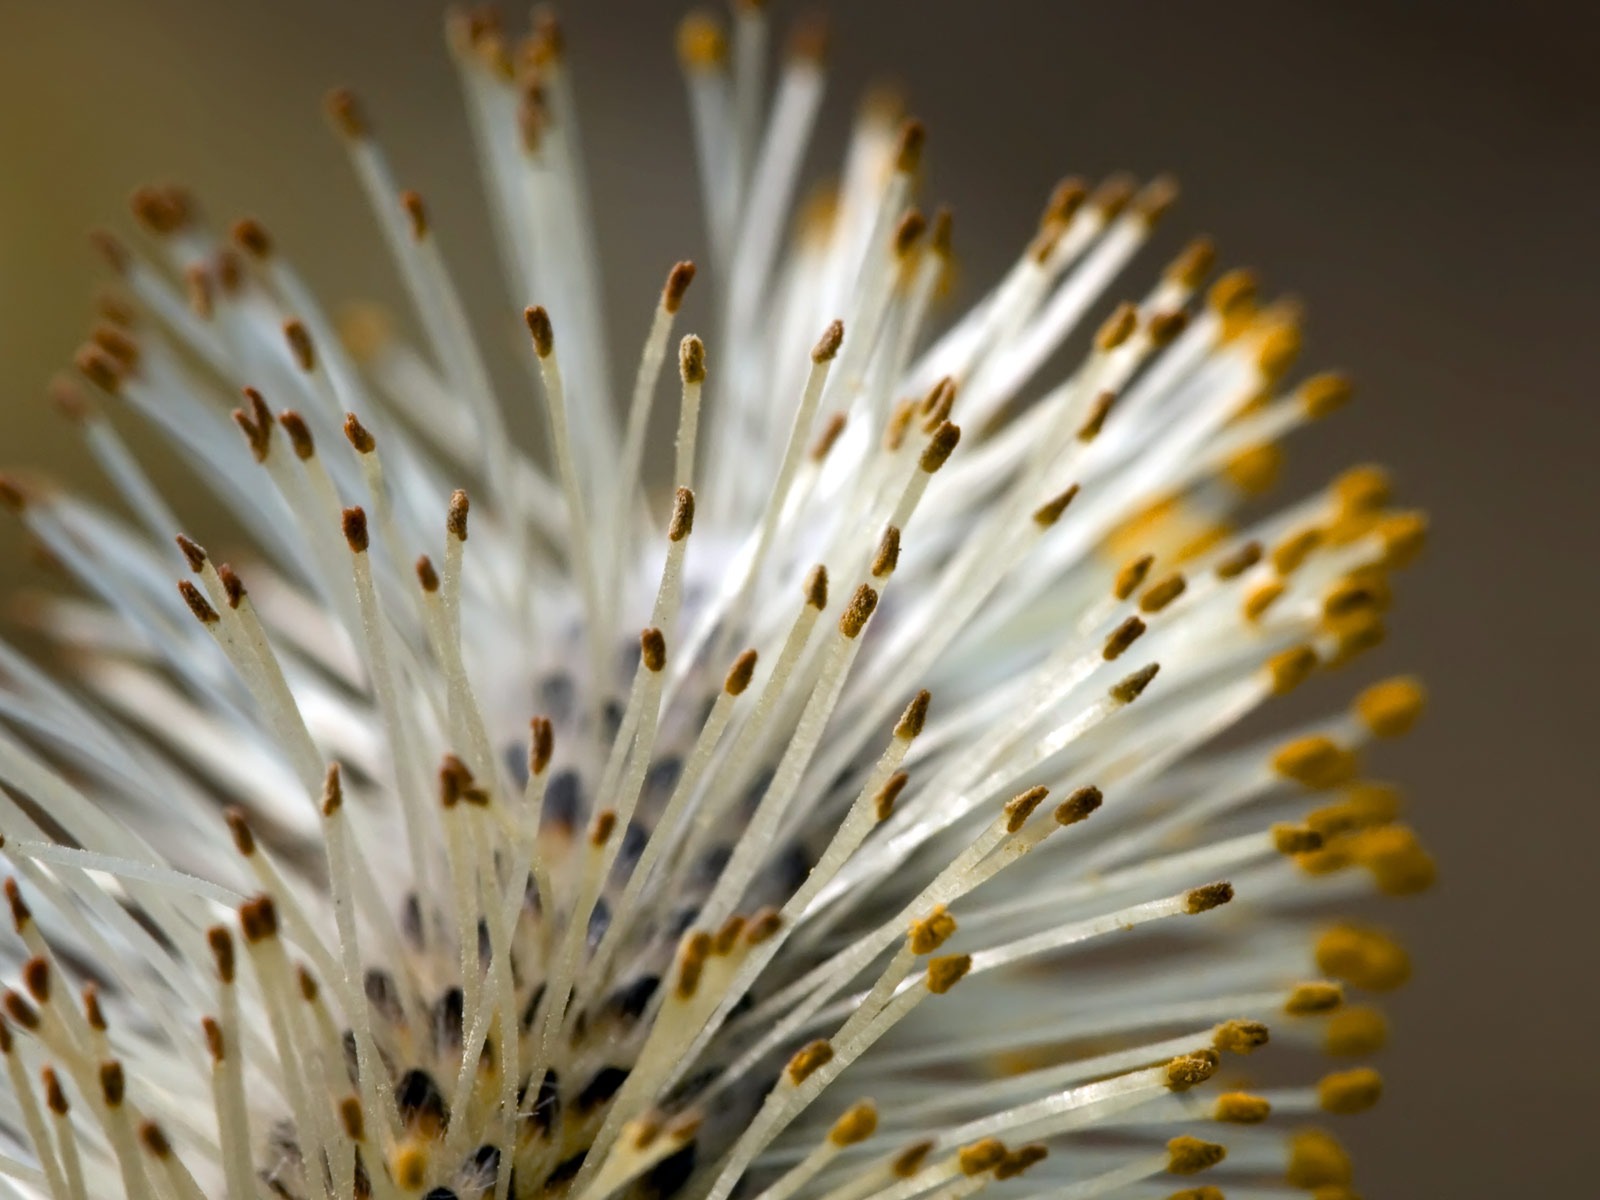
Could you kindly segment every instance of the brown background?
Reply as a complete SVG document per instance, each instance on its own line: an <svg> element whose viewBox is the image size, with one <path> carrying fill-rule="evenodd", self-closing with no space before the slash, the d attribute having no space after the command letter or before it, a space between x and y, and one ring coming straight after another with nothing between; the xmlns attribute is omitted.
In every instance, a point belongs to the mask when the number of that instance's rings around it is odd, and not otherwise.
<svg viewBox="0 0 1600 1200"><path fill-rule="evenodd" d="M1311 357L1350 368L1364 385L1361 405L1292 447L1296 479L1309 484L1348 460L1381 456L1437 522L1429 559L1409 581L1383 667L1420 669L1436 696L1431 722L1380 763L1415 792L1414 814L1445 866L1442 887L1390 916L1414 945L1419 978L1398 1000L1385 1117L1348 1125L1368 1196L1590 1195L1595 1115L1595 818L1592 678L1596 665L1595 404L1597 93L1590 89L1597 31L1584 3L1421 3L929 1L840 4L828 128L837 134L859 89L886 67L905 83L931 131L932 193L954 202L969 278L988 279L1027 231L1041 197L1059 173L1173 169L1187 186L1169 243L1196 229L1312 303ZM0 4L0 459L81 473L70 438L42 411L41 386L80 337L96 268L81 239L90 224L122 220L122 196L149 177L192 181L219 216L258 211L331 297L386 292L392 285L342 158L322 127L317 98L333 82L357 86L381 121L403 177L426 192L471 285L488 296L487 252L453 80L441 48L436 0L287 0L253 6L164 0ZM631 342L666 263L701 246L680 88L670 50L676 3L568 4L596 193L607 216L608 281L621 333Z"/></svg>

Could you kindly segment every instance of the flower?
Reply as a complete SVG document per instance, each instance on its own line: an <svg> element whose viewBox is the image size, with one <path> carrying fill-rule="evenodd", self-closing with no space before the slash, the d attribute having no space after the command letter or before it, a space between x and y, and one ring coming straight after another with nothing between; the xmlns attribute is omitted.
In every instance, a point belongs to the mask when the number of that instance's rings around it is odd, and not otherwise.
<svg viewBox="0 0 1600 1200"><path fill-rule="evenodd" d="M1272 1031L1292 1070L1312 1051L1363 1058L1384 1040L1382 1016L1345 998L1405 981L1406 951L1380 929L1323 919L1328 903L1425 889L1434 871L1389 789L1360 775L1365 744L1406 732L1423 705L1414 680L1370 686L1346 713L1224 747L1216 742L1257 708L1380 641L1391 573L1415 556L1426 528L1368 467L1275 514L1249 508L1275 475L1278 441L1349 398L1343 378L1316 374L1290 386L1300 315L1236 270L1210 284L1211 244L1191 243L1137 302L1091 317L1176 197L1169 182L1062 183L1017 263L969 310L930 333L952 254L951 219L912 208L925 134L880 97L858 119L839 184L783 237L823 85L822 30L802 24L766 99L766 14L745 0L731 29L696 15L680 30L718 293L703 308L713 336L681 339L675 442L654 447L649 417L694 266L670 269L619 421L566 48L548 14L515 48L489 17L455 16L450 27L506 275L527 330L525 362L549 425L549 468L507 438L505 415L523 386L495 388L422 198L399 188L362 108L343 91L328 104L426 339L415 349L368 308L337 324L257 221L218 238L182 189L144 188L133 199L149 252L98 237L121 282L56 399L121 498L117 509L10 475L0 496L84 594L27 610L71 656L71 684L1 647L0 824L16 938L6 943L0 1174L23 1196L316 1199L652 1195L862 1198L963 1197L1022 1174L1044 1195L1091 1198L1206 1171L1345 1195L1350 1162L1333 1136L1300 1120L1370 1108L1382 1084L1367 1066L1256 1093L1217 1086ZM167 434L199 482L158 489L112 423L126 408ZM184 533L221 506L250 536L237 572ZM671 471L666 502L640 483L650 449Z"/></svg>

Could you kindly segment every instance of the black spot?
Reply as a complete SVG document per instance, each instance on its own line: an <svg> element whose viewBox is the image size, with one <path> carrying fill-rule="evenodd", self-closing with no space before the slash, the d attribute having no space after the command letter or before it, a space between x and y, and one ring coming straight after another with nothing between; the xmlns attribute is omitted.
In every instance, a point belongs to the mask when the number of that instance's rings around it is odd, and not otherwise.
<svg viewBox="0 0 1600 1200"><path fill-rule="evenodd" d="M564 672L557 672L546 676L539 683L537 688L538 706L553 722L564 723L570 720L574 709L576 690L572 677Z"/></svg>
<svg viewBox="0 0 1600 1200"><path fill-rule="evenodd" d="M615 1095L629 1075L628 1069L612 1066L607 1066L600 1069L579 1094L574 1103L575 1111L581 1115L586 1115L607 1102Z"/></svg>
<svg viewBox="0 0 1600 1200"><path fill-rule="evenodd" d="M732 847L727 845L718 845L708 848L694 865L690 885L707 889L716 882L732 855Z"/></svg>
<svg viewBox="0 0 1600 1200"><path fill-rule="evenodd" d="M655 1200L667 1200L681 1190L695 1170L697 1153L696 1143L692 1141L681 1149L668 1156L646 1173L641 1181L642 1194Z"/></svg>
<svg viewBox="0 0 1600 1200"><path fill-rule="evenodd" d="M407 894L402 905L401 920L402 932L414 949L420 950L424 944L424 931L423 918L420 900L415 891Z"/></svg>
<svg viewBox="0 0 1600 1200"><path fill-rule="evenodd" d="M645 975L633 980L614 991L608 999L607 1006L613 1013L625 1019L634 1020L643 1016L651 1000L659 988L661 980L658 975Z"/></svg>
<svg viewBox="0 0 1600 1200"><path fill-rule="evenodd" d="M540 1083L535 1101L528 1115L528 1122L543 1135L547 1135L557 1122L561 1111L561 1103L559 1091L559 1074L553 1069L547 1069ZM519 1109L525 1105L527 1089L525 1085L519 1097Z"/></svg>
<svg viewBox="0 0 1600 1200"><path fill-rule="evenodd" d="M682 773L684 764L681 757L673 755L652 763L647 773L644 786L647 793L666 794L675 786Z"/></svg>
<svg viewBox="0 0 1600 1200"><path fill-rule="evenodd" d="M403 1009L399 998L398 989L392 977L385 971L374 968L367 971L364 977L364 990L368 1001L374 1011L383 1019L392 1025L403 1021Z"/></svg>
<svg viewBox="0 0 1600 1200"><path fill-rule="evenodd" d="M454 1190L444 1187L438 1187L429 1191L423 1198L423 1200L459 1200L459 1196Z"/></svg>
<svg viewBox="0 0 1600 1200"><path fill-rule="evenodd" d="M546 985L542 982L534 991L523 1011L521 1018L521 1028L525 1031L530 1029L536 1019L539 1007L545 993Z"/></svg>
<svg viewBox="0 0 1600 1200"><path fill-rule="evenodd" d="M615 739L619 733L625 710L624 704L621 700L613 698L605 702L601 710L601 724L604 740L611 741Z"/></svg>
<svg viewBox="0 0 1600 1200"><path fill-rule="evenodd" d="M552 1191L571 1181L582 1167L587 1154L587 1149L580 1151L559 1163L546 1179L544 1186L546 1191Z"/></svg>
<svg viewBox="0 0 1600 1200"><path fill-rule="evenodd" d="M586 933L588 947L593 950L608 929L611 922L611 908L604 898L600 897L596 901L589 917Z"/></svg>
<svg viewBox="0 0 1600 1200"><path fill-rule="evenodd" d="M525 787L529 775L528 762L528 746L514 743L505 747L502 752L504 763L511 778L518 789Z"/></svg>
<svg viewBox="0 0 1600 1200"><path fill-rule="evenodd" d="M490 1144L483 1144L475 1151L470 1160L471 1168L480 1179L492 1179L498 1173L501 1155L500 1147Z"/></svg>
<svg viewBox="0 0 1600 1200"><path fill-rule="evenodd" d="M649 840L649 832L636 821L630 821L624 833L616 865L626 872L630 872L632 867L641 856Z"/></svg>
<svg viewBox="0 0 1600 1200"><path fill-rule="evenodd" d="M442 1047L460 1047L464 1034L464 993L460 987L452 987L443 992L432 1011L432 1027L436 1044Z"/></svg>
<svg viewBox="0 0 1600 1200"><path fill-rule="evenodd" d="M768 767L758 773L743 797L742 806L747 816L753 813L771 785L775 776L775 768Z"/></svg>
<svg viewBox="0 0 1600 1200"><path fill-rule="evenodd" d="M493 949L488 922L486 918L480 918L477 924L477 933L478 953L480 964L486 970L493 958Z"/></svg>
<svg viewBox="0 0 1600 1200"><path fill-rule="evenodd" d="M569 833L579 825L584 806L581 778L576 771L564 770L553 775L546 789L541 827Z"/></svg>
<svg viewBox="0 0 1600 1200"><path fill-rule="evenodd" d="M448 1122L448 1111L446 1099L431 1075L421 1069L413 1068L403 1075L396 1090L396 1098L402 1120L406 1124L436 1124L443 1128Z"/></svg>

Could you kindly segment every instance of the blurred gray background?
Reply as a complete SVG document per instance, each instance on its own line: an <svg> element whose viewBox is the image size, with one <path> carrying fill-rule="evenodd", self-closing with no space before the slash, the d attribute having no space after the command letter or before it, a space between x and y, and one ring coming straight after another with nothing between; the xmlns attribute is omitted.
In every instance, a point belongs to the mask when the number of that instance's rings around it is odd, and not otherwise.
<svg viewBox="0 0 1600 1200"><path fill-rule="evenodd" d="M840 134L860 91L886 73L903 84L930 130L930 195L953 203L967 285L990 279L1027 235L1046 190L1063 173L1176 171L1186 188L1159 251L1197 230L1311 305L1309 362L1348 368L1360 381L1360 404L1291 446L1292 482L1312 486L1346 462L1377 458L1394 467L1404 496L1435 515L1430 555L1405 581L1391 640L1371 669L1418 669L1435 697L1429 722L1377 764L1411 788L1413 816L1442 861L1443 885L1425 898L1383 912L1412 943L1418 978L1393 1004L1397 1038L1382 1059L1390 1091L1378 1116L1345 1124L1366 1196L1591 1195L1597 1055L1594 848L1600 841L1591 751L1597 603L1595 340L1600 157L1593 66L1600 28L1588 3L1142 1L1114 4L1049 0L836 3L832 86L821 142ZM123 199L136 183L173 178L193 184L216 217L256 212L330 299L391 291L381 247L318 106L326 87L347 82L365 97L405 182L425 192L468 290L490 297L489 248L437 0L280 0L270 5L168 0L3 1L0 22L0 462L87 477L73 440L45 410L42 387L84 333L97 265L82 236L95 223L127 228ZM662 0L586 0L565 6L595 190L605 221L609 297L622 345L641 330L666 265L703 247L672 33L680 8ZM27 575L14 532L3 532L0 579Z"/></svg>

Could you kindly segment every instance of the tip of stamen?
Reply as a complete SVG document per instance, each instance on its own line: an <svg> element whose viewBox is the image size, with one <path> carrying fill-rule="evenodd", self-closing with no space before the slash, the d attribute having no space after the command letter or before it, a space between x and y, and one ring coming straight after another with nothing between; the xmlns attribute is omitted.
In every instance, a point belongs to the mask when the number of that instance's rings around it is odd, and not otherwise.
<svg viewBox="0 0 1600 1200"><path fill-rule="evenodd" d="M1233 1124L1258 1124L1266 1120L1271 1114L1271 1103L1263 1097L1243 1092L1231 1092L1218 1096L1212 1111L1213 1119L1219 1122Z"/></svg>
<svg viewBox="0 0 1600 1200"><path fill-rule="evenodd" d="M753 649L747 649L737 657L725 678L724 690L728 695L736 697L742 694L749 686L758 662L758 652Z"/></svg>
<svg viewBox="0 0 1600 1200"><path fill-rule="evenodd" d="M541 776L548 767L554 752L553 723L546 717L534 717L530 721L529 768L532 776Z"/></svg>
<svg viewBox="0 0 1600 1200"><path fill-rule="evenodd" d="M346 414L343 425L343 431L348 441L358 454L365 455L371 453L376 447L375 439L353 412Z"/></svg>
<svg viewBox="0 0 1600 1200"><path fill-rule="evenodd" d="M787 41L787 54L791 60L821 66L827 60L831 39L831 28L826 15L818 11L801 14L792 28Z"/></svg>
<svg viewBox="0 0 1600 1200"><path fill-rule="evenodd" d="M830 1130L828 1137L832 1145L843 1148L864 1141L876 1132L878 1121L877 1108L871 1100L856 1103L836 1120Z"/></svg>
<svg viewBox="0 0 1600 1200"><path fill-rule="evenodd" d="M288 437L295 456L303 462L315 456L315 442L311 430L301 414L295 410L289 409L279 413L278 421Z"/></svg>
<svg viewBox="0 0 1600 1200"><path fill-rule="evenodd" d="M670 542L678 542L689 536L693 529L695 514L695 496L692 490L686 487L680 487L676 490L673 510L669 525L668 536Z"/></svg>
<svg viewBox="0 0 1600 1200"><path fill-rule="evenodd" d="M1220 1063L1220 1055L1210 1048L1173 1058L1167 1065L1166 1078L1168 1089L1175 1091L1184 1091L1203 1083L1214 1075Z"/></svg>
<svg viewBox="0 0 1600 1200"><path fill-rule="evenodd" d="M447 511L447 532L462 543L468 539L468 517L470 509L470 500L465 490L457 489L452 494Z"/></svg>
<svg viewBox="0 0 1600 1200"><path fill-rule="evenodd" d="M553 327L548 313L544 307L535 305L524 309L524 319L531 336L536 353L540 359L548 358L553 350Z"/></svg>
<svg viewBox="0 0 1600 1200"><path fill-rule="evenodd" d="M1213 1047L1220 1051L1242 1055L1247 1055L1270 1041L1270 1032L1267 1026L1259 1021L1237 1019L1225 1022L1217 1027L1213 1034Z"/></svg>
<svg viewBox="0 0 1600 1200"><path fill-rule="evenodd" d="M1188 1135L1172 1138L1167 1144L1168 1160L1167 1172L1177 1175L1195 1174L1215 1166L1226 1158L1226 1149L1222 1145L1203 1141Z"/></svg>
<svg viewBox="0 0 1600 1200"><path fill-rule="evenodd" d="M870 568L871 575L877 579L883 579L893 574L899 559L901 535L898 527L892 525L887 527L876 549Z"/></svg>
<svg viewBox="0 0 1600 1200"><path fill-rule="evenodd" d="M330 91L325 98L324 105L327 116L336 132L346 138L353 140L363 139L369 135L370 127L359 103L351 90L341 87Z"/></svg>
<svg viewBox="0 0 1600 1200"><path fill-rule="evenodd" d="M348 546L353 553L360 554L367 552L369 544L369 537L367 519L364 509L358 506L343 509L341 523L344 536Z"/></svg>
<svg viewBox="0 0 1600 1200"><path fill-rule="evenodd" d="M701 338L692 334L684 337L680 344L679 364L681 381L687 385L703 383L706 377L706 360L705 347Z"/></svg>
<svg viewBox="0 0 1600 1200"><path fill-rule="evenodd" d="M828 593L828 573L825 566L819 563L814 566L807 575L802 588L806 604L819 612L827 607Z"/></svg>
<svg viewBox="0 0 1600 1200"><path fill-rule="evenodd" d="M938 995L945 994L966 976L971 969L972 959L970 954L936 957L928 962L926 974L926 985L929 991Z"/></svg>
<svg viewBox="0 0 1600 1200"><path fill-rule="evenodd" d="M667 650L664 636L660 628L650 627L641 632L640 643L643 664L650 672L659 673L666 666Z"/></svg>
<svg viewBox="0 0 1600 1200"><path fill-rule="evenodd" d="M874 612L878 601L878 593L868 585L862 583L855 592L840 617L839 628L842 635L848 639L854 639L859 635Z"/></svg>
<svg viewBox="0 0 1600 1200"><path fill-rule="evenodd" d="M926 130L922 123L914 118L903 121L899 131L895 154L895 169L897 173L908 174L915 172L920 164L926 142Z"/></svg>
<svg viewBox="0 0 1600 1200"><path fill-rule="evenodd" d="M1320 981L1299 984L1291 992L1284 1006L1284 1012L1295 1017L1333 1012L1343 1004L1343 990L1338 984Z"/></svg>
<svg viewBox="0 0 1600 1200"><path fill-rule="evenodd" d="M844 336L844 327L842 321L836 319L829 324L811 351L812 362L819 364L832 361L838 355Z"/></svg>
<svg viewBox="0 0 1600 1200"><path fill-rule="evenodd" d="M696 265L691 261L684 260L676 263L670 271L662 293L661 304L667 313L676 314L680 308L684 297L696 274Z"/></svg>
<svg viewBox="0 0 1600 1200"><path fill-rule="evenodd" d="M1120 704L1130 704L1140 696L1159 672L1160 667L1159 663L1151 663L1119 682L1110 689L1110 696Z"/></svg>
<svg viewBox="0 0 1600 1200"><path fill-rule="evenodd" d="M928 474L936 473L945 463L959 443L961 436L961 428L947 420L939 426L930 439L919 460L919 469Z"/></svg>
<svg viewBox="0 0 1600 1200"><path fill-rule="evenodd" d="M207 556L205 550L195 542L181 533L175 536L176 543L182 552L192 571L198 574L202 571L207 561Z"/></svg>
<svg viewBox="0 0 1600 1200"><path fill-rule="evenodd" d="M221 618L197 588L189 580L180 580L177 585L180 594L193 615L204 625L216 624Z"/></svg>
<svg viewBox="0 0 1600 1200"><path fill-rule="evenodd" d="M1137 329L1138 321L1138 308L1129 302L1122 302L1116 309L1102 324L1097 332L1095 341L1096 349L1103 353L1113 350L1128 340Z"/></svg>
<svg viewBox="0 0 1600 1200"><path fill-rule="evenodd" d="M1086 819L1101 807L1104 797L1100 789L1092 784L1076 790L1054 810L1053 818L1061 826L1070 826Z"/></svg>
<svg viewBox="0 0 1600 1200"><path fill-rule="evenodd" d="M1036 786L1021 793L1006 803L1004 810L1007 832L1013 834L1021 830L1033 813L1049 794L1048 789L1042 786Z"/></svg>
<svg viewBox="0 0 1600 1200"><path fill-rule="evenodd" d="M702 10L689 13L680 22L677 32L677 50L683 69L690 71L708 71L721 69L727 62L729 50L725 29L715 15Z"/></svg>
<svg viewBox="0 0 1600 1200"><path fill-rule="evenodd" d="M1234 898L1235 893L1232 883L1221 881L1189 890L1185 897L1185 911L1192 916L1210 911L1228 903Z"/></svg>
<svg viewBox="0 0 1600 1200"><path fill-rule="evenodd" d="M902 740L909 741L919 736L925 725L931 701L931 692L922 689L908 704L895 728L894 736Z"/></svg>
<svg viewBox="0 0 1600 1200"><path fill-rule="evenodd" d="M1080 486L1074 483L1034 512L1032 520L1042 528L1051 528L1057 522L1079 493Z"/></svg>

